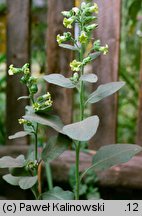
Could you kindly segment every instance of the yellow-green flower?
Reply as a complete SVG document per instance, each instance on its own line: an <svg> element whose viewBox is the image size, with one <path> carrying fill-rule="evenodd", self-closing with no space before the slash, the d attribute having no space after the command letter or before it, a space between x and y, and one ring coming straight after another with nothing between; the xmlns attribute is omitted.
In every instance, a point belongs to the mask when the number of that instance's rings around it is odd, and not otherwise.
<svg viewBox="0 0 142 216"><path fill-rule="evenodd" d="M64 18L63 23L63 25L67 28L71 29L72 27L72 23L75 21L73 20L75 19L71 18L66 19L68 18Z"/></svg>
<svg viewBox="0 0 142 216"><path fill-rule="evenodd" d="M9 67L8 74L10 75L14 75L14 69L13 65L10 65Z"/></svg>
<svg viewBox="0 0 142 216"><path fill-rule="evenodd" d="M104 46L100 47L99 51L103 52L103 53L105 56L108 52L108 45L107 44Z"/></svg>
<svg viewBox="0 0 142 216"><path fill-rule="evenodd" d="M60 44L66 41L66 40L65 36L61 36L59 33L57 36L57 40L58 44Z"/></svg>
<svg viewBox="0 0 142 216"><path fill-rule="evenodd" d="M90 7L90 11L91 13L95 13L98 14L99 13L99 9L97 4L95 2L94 5Z"/></svg>
<svg viewBox="0 0 142 216"><path fill-rule="evenodd" d="M79 11L79 8L75 7L74 8L73 6L72 11L77 15Z"/></svg>
<svg viewBox="0 0 142 216"><path fill-rule="evenodd" d="M18 119L19 124L25 124L29 123L29 121L24 119Z"/></svg>
<svg viewBox="0 0 142 216"><path fill-rule="evenodd" d="M88 37L84 31L82 31L80 37L79 35L79 40L81 44L85 44L88 40Z"/></svg>
<svg viewBox="0 0 142 216"><path fill-rule="evenodd" d="M81 62L74 60L70 63L71 70L74 71L79 71L82 64Z"/></svg>

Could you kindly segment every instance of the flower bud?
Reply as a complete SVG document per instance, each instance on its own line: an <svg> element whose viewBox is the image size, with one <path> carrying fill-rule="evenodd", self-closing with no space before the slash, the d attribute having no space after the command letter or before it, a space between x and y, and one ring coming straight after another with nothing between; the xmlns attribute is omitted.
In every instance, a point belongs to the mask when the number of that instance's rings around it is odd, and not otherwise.
<svg viewBox="0 0 142 216"><path fill-rule="evenodd" d="M23 71L25 75L29 75L30 73L29 64L27 62L22 68Z"/></svg>
<svg viewBox="0 0 142 216"><path fill-rule="evenodd" d="M71 12L69 11L62 11L61 14L66 17L68 18L71 17Z"/></svg>
<svg viewBox="0 0 142 216"><path fill-rule="evenodd" d="M93 50L98 51L100 51L100 40L96 40L93 45Z"/></svg>
<svg viewBox="0 0 142 216"><path fill-rule="evenodd" d="M30 93L35 94L37 93L38 89L37 85L35 84L33 84L30 88Z"/></svg>
<svg viewBox="0 0 142 216"><path fill-rule="evenodd" d="M90 24L92 25L88 25L86 28L86 31L89 32L95 29L97 29L95 28L99 25L97 24Z"/></svg>
<svg viewBox="0 0 142 216"><path fill-rule="evenodd" d="M79 13L79 8L75 7L73 7L72 10L76 15Z"/></svg>
<svg viewBox="0 0 142 216"><path fill-rule="evenodd" d="M90 61L91 63L91 57L89 56L83 59L83 65L85 65L89 63Z"/></svg>
<svg viewBox="0 0 142 216"><path fill-rule="evenodd" d="M29 81L30 84L33 85L31 84L36 84L37 80L37 78L32 76L31 76L28 81Z"/></svg>

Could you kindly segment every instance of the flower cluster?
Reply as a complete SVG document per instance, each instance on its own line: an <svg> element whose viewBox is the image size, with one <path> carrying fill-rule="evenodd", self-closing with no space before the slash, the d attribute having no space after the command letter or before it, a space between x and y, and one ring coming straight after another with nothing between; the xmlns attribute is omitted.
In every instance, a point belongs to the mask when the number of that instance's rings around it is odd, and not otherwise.
<svg viewBox="0 0 142 216"><path fill-rule="evenodd" d="M74 39L71 34L70 32L66 32L62 35L58 34L57 37L57 41L59 45L65 42L69 41L73 42L74 47L76 47L80 53L81 47L86 47L90 39L91 33L91 32L97 28L98 24L92 22L96 20L98 18L94 15L99 13L98 5L95 3L92 5L88 3L83 2L79 8L78 7L74 7L69 11L63 11L62 14L65 18L63 20L63 24L66 28L70 29L72 28L74 23L77 23L78 26L80 31L78 37ZM102 46L100 40L96 40L93 44L90 52L84 59L78 60L73 60L70 64L71 70L74 72L79 72L83 66L84 66L92 61L92 59L89 55L92 51L104 53L102 54L106 55L108 51L108 45Z"/></svg>
<svg viewBox="0 0 142 216"><path fill-rule="evenodd" d="M51 99L51 96L49 92L47 92L47 93L37 98L36 102L33 104L33 107L35 111L43 110L51 107L53 102Z"/></svg>
<svg viewBox="0 0 142 216"><path fill-rule="evenodd" d="M29 121L21 118L19 119L18 120L19 124L28 125L26 126L31 126L33 124Z"/></svg>

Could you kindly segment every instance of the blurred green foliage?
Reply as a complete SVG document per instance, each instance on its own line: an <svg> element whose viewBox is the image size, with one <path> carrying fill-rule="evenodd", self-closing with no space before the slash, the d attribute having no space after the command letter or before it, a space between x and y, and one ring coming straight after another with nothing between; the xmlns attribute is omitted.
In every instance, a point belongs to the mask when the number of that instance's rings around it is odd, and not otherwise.
<svg viewBox="0 0 142 216"><path fill-rule="evenodd" d="M142 12L142 1L137 0L131 0L127 1L123 0L122 3L122 13L121 34L121 38L120 61L120 72L119 77L126 82L126 86L120 91L119 98L118 122L118 126L117 143L135 143L136 127L137 120L138 100L139 82L140 60L140 56L141 44L140 39L137 34L137 32L139 29L142 21L139 17L141 16Z"/></svg>

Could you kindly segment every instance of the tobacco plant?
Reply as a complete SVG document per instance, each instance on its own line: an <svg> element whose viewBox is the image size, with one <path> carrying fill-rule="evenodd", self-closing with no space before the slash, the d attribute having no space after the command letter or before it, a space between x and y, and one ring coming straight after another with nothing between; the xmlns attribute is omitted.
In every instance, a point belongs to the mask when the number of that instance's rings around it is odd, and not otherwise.
<svg viewBox="0 0 142 216"><path fill-rule="evenodd" d="M47 82L62 87L72 89L77 89L80 101L80 121L64 126L59 117L52 115L51 111L52 107L52 102L50 92L38 97L36 94L38 90L36 79L30 75L29 67L27 63L21 68L16 68L10 66L9 74L11 75L19 73L23 74L21 81L22 83L26 84L29 90L29 96L19 98L24 99L28 97L31 101L31 106L26 106L26 114L18 122L24 125L24 131L18 132L14 135L9 137L10 139L20 137L27 135L33 135L35 142L34 148L32 154L27 159L22 155L18 156L16 159L6 156L0 159L0 168L9 168L10 173L2 177L10 184L19 186L23 189L31 188L34 194L36 199L79 199L81 181L85 178L86 174L95 171L102 171L117 164L126 162L137 153L142 150L140 146L129 144L114 144L108 145L99 149L92 159L92 165L86 169L83 173L80 173L79 168L79 161L81 149L84 142L88 142L95 134L99 125L99 117L95 115L85 118L85 108L90 104L94 104L116 92L124 85L124 82L113 82L101 85L85 99L86 83L95 84L99 78L93 73L85 74L85 67L102 54L106 55L108 51L108 45L102 46L99 39L94 40L91 36L93 30L94 30L98 27L96 14L98 14L98 6L95 2L93 5L83 2L79 8L74 7L69 11L63 11L62 13L64 17L63 24L67 29L71 29L76 25L79 31L78 37L73 37L72 32L64 32L63 35L57 34L57 41L60 47L74 51L76 57L70 64L72 75L71 77L65 77L60 74L51 74L43 77ZM75 149L75 153L76 157L75 162L75 188L73 192L65 191L58 187L52 187L50 176L51 172L47 172L49 185L49 191L46 192L42 191L41 171L42 167L42 163L49 165L50 162L62 153L70 141ZM38 151L38 127L40 124L49 126L58 132L59 135L55 137L51 137L47 142L47 144ZM92 191L92 186L90 190Z"/></svg>

